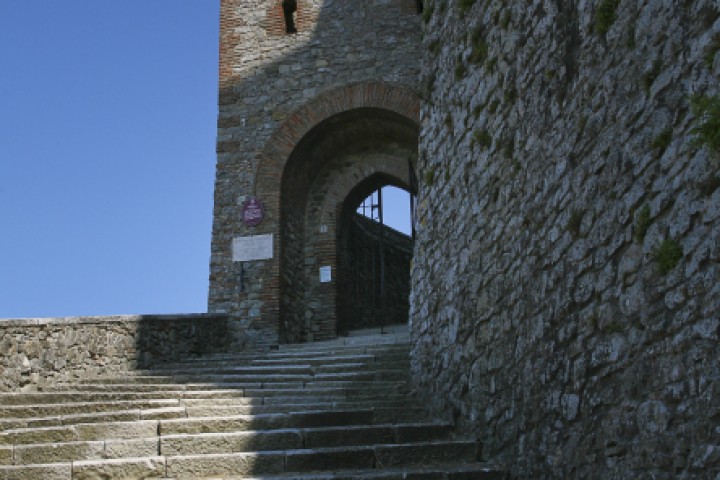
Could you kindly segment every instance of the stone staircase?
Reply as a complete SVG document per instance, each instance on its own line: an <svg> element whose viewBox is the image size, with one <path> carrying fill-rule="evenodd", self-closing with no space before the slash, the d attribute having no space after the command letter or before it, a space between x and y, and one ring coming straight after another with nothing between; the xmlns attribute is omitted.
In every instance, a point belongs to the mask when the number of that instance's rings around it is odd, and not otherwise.
<svg viewBox="0 0 720 480"><path fill-rule="evenodd" d="M505 479L501 470L478 462L478 442L454 437L450 421L430 417L414 397L407 383L409 345L406 330L382 335L370 332L331 341L288 346L261 354L223 355L193 359L113 378L101 378L43 388L37 392L0 394L0 479L47 480L137 478L199 479L204 478L288 479L309 480L354 478L380 480L411 479Z"/></svg>

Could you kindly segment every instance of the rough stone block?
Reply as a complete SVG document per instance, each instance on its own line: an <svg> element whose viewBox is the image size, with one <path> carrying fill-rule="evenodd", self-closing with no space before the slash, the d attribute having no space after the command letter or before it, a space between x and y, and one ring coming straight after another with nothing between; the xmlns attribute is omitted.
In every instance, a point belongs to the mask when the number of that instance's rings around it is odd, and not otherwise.
<svg viewBox="0 0 720 480"><path fill-rule="evenodd" d="M165 457L146 457L144 458L132 458L74 462L72 466L72 480L120 479L121 478L158 478L165 477L166 472Z"/></svg>
<svg viewBox="0 0 720 480"><path fill-rule="evenodd" d="M284 454L275 452L260 452L258 453L245 453L192 456L167 457L167 477L182 479L195 479L214 476L249 476L284 472Z"/></svg>
<svg viewBox="0 0 720 480"><path fill-rule="evenodd" d="M330 426L356 425L372 423L373 418L373 414L372 410L359 410L355 411L336 411L314 412L305 412L291 413L291 423L294 427L303 428Z"/></svg>
<svg viewBox="0 0 720 480"><path fill-rule="evenodd" d="M238 415L234 416L220 416L212 418L192 418L186 419L164 420L160 420L160 431L162 435L211 433L216 432L232 432L265 429L280 429L289 427L289 416L285 415L259 415L255 416L247 415Z"/></svg>
<svg viewBox="0 0 720 480"><path fill-rule="evenodd" d="M54 443L31 445L15 446L15 463L20 465L35 464L45 464L78 461L83 460L100 459L104 458L104 444L101 440L96 442L86 442Z"/></svg>
<svg viewBox="0 0 720 480"><path fill-rule="evenodd" d="M411 444L379 446L374 449L378 465L389 466L445 463L454 462L472 462L477 460L478 454L478 448L476 442L435 442L423 444Z"/></svg>
<svg viewBox="0 0 720 480"><path fill-rule="evenodd" d="M310 429L304 431L305 443L305 448L318 448L340 446L360 445L371 444L387 444L395 442L395 435L392 427L360 427L347 426L341 427Z"/></svg>
<svg viewBox="0 0 720 480"><path fill-rule="evenodd" d="M186 411L185 407L164 407L166 408L149 409L140 411L140 419L155 420L177 418L184 418L186 415Z"/></svg>
<svg viewBox="0 0 720 480"><path fill-rule="evenodd" d="M191 435L165 436L161 437L161 453L168 456L173 455L207 454L294 449L302 448L303 440L301 432L297 430L286 430L282 431L260 431Z"/></svg>
<svg viewBox="0 0 720 480"><path fill-rule="evenodd" d="M46 443L50 442L59 443L70 442L78 440L78 434L74 427L44 427L42 428L26 428L7 431L0 434L0 444L9 445Z"/></svg>
<svg viewBox="0 0 720 480"><path fill-rule="evenodd" d="M108 459L115 459L133 457L149 457L159 455L159 438L142 438L140 439L127 439L107 441L105 443L104 457Z"/></svg>
<svg viewBox="0 0 720 480"><path fill-rule="evenodd" d="M74 426L77 430L79 439L86 440L128 439L133 438L144 438L157 436L158 432L158 421L147 420L145 421L108 423L88 424L82 424Z"/></svg>
<svg viewBox="0 0 720 480"><path fill-rule="evenodd" d="M401 425L396 428L396 440L398 443L411 442L422 442L446 438L452 431L452 425L447 424L425 425L420 424L416 425Z"/></svg>
<svg viewBox="0 0 720 480"><path fill-rule="evenodd" d="M13 446L0 446L0 465L13 465Z"/></svg>
<svg viewBox="0 0 720 480"><path fill-rule="evenodd" d="M374 456L372 448L368 447L349 447L345 448L332 448L309 450L288 451L286 457L286 470L289 472L298 472L318 470L359 469L366 469L373 468L374 462Z"/></svg>
<svg viewBox="0 0 720 480"><path fill-rule="evenodd" d="M0 467L0 477L4 480L71 480L72 476L72 467L70 463L63 463L61 464L38 465L22 466L14 466Z"/></svg>

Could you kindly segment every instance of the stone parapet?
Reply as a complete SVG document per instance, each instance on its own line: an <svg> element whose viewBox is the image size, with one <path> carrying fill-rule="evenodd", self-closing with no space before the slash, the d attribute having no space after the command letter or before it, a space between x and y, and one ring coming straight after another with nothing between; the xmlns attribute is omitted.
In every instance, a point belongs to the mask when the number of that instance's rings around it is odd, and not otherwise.
<svg viewBox="0 0 720 480"><path fill-rule="evenodd" d="M175 361L188 357L212 353L222 353L226 351L228 318L222 315L202 314L187 314L183 315L140 315L0 320L0 391L32 390L40 385L126 372L168 361Z"/></svg>

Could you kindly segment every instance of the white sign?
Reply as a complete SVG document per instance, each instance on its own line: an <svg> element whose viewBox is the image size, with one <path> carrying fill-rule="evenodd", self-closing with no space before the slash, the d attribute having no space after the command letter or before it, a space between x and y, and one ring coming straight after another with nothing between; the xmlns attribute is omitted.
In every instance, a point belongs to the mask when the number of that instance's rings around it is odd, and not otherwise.
<svg viewBox="0 0 720 480"><path fill-rule="evenodd" d="M325 267L320 267L320 282L323 283L327 283L332 281L332 267L330 266L323 266Z"/></svg>
<svg viewBox="0 0 720 480"><path fill-rule="evenodd" d="M241 237L237 237L233 239L233 261L241 262L270 259L273 258L273 234L261 235Z"/></svg>

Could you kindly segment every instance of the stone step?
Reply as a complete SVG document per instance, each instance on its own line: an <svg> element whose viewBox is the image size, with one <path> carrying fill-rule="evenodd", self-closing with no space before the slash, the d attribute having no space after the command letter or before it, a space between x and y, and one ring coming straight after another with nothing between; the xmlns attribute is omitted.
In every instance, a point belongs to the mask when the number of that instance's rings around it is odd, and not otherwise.
<svg viewBox="0 0 720 480"><path fill-rule="evenodd" d="M347 446L355 446L379 444L400 444L446 439L451 431L450 424L413 424L385 425L364 425L299 429L283 429L259 431L255 430L193 434L163 435L160 440L160 451L163 456L183 455L229 453L272 450L311 449Z"/></svg>
<svg viewBox="0 0 720 480"><path fill-rule="evenodd" d="M466 463L476 461L478 450L476 442L444 441L409 444L386 444L370 446L358 446L244 453L174 456L166 457L167 476L177 478L199 478L215 476L244 476L292 472L332 471L343 469L372 469L377 465L385 467L438 464L452 462Z"/></svg>
<svg viewBox="0 0 720 480"><path fill-rule="evenodd" d="M160 437L127 439L107 441L86 441L17 445L9 452L11 463L17 465L42 464L161 455L169 456L244 452L273 450L310 449L346 446L422 442L447 438L450 431L450 425L407 424L402 425L352 426L297 429L279 429L262 431L252 430L197 434L164 434ZM0 461L6 458L3 464L8 464L7 455L0 454Z"/></svg>
<svg viewBox="0 0 720 480"><path fill-rule="evenodd" d="M30 428L57 427L87 423L131 422L137 420L158 420L172 418L187 418L187 409L184 407L167 407L147 410L122 410L114 412L94 412L72 415L65 415L58 417L52 416L48 417L10 418L0 420L0 432L11 430Z"/></svg>
<svg viewBox="0 0 720 480"><path fill-rule="evenodd" d="M370 408L385 420L381 421L391 421L395 418L401 419L412 419L414 415L421 415L417 418L425 419L427 415L424 409L416 402L411 403L394 401L384 402L378 401L373 403L363 402L319 402L300 404L287 404L252 406L239 406L233 405L186 407L188 417L203 417L268 414L273 413L283 413L314 410L318 409L339 410L350 408Z"/></svg>
<svg viewBox="0 0 720 480"><path fill-rule="evenodd" d="M325 398L321 401L291 398L285 403L278 401L263 404L262 400L241 398L237 399L191 400L163 402L154 408L125 410L126 404L99 404L83 403L34 406L30 405L7 407L15 416L10 416L0 419L0 431L19 428L60 426L82 423L99 423L115 421L127 421L153 419L280 413L292 411L328 409L336 410L372 408L377 411L399 410L398 414L404 414L403 409L417 413L422 410L421 405L416 401L397 396L392 398L384 398L358 401L350 399L340 399L333 401L329 398ZM110 409L110 405L118 405L115 410ZM69 414L67 412L88 412Z"/></svg>
<svg viewBox="0 0 720 480"><path fill-rule="evenodd" d="M57 443L18 445L13 447L15 465L47 464L71 462L89 460L116 459L131 457L157 456L160 449L160 440L157 436L150 438L143 438L97 441L84 441Z"/></svg>
<svg viewBox="0 0 720 480"><path fill-rule="evenodd" d="M310 411L318 409L330 409L339 410L347 408L372 408L378 418L382 418L383 422L395 419L402 420L412 419L414 415L421 415L417 418L426 419L428 414L419 406L414 407L399 405L395 402L375 405L361 402L346 402L338 403L327 402L323 403L275 405L253 407L232 406L204 407L187 407L188 418L203 417L245 415Z"/></svg>
<svg viewBox="0 0 720 480"><path fill-rule="evenodd" d="M326 364L356 362L374 363L379 362L394 362L406 365L409 361L409 347L390 351L377 351L369 349L364 349L354 352L339 351L335 350L329 351L301 351L279 352L258 358L250 359L243 358L239 359L224 359L220 360L209 358L190 360L154 365L149 371L162 372L169 370L192 368L204 368L217 369L238 367L277 366L286 366L314 364Z"/></svg>
<svg viewBox="0 0 720 480"><path fill-rule="evenodd" d="M477 455L477 445L473 442L429 442L420 444L400 445L381 445L361 447L347 447L242 453L177 456L156 456L133 458L82 461L44 465L0 467L3 478L22 479L38 478L49 479L136 478L168 477L179 479L198 479L212 477L239 478L261 475L294 472L289 478L297 478L303 472L331 471L352 469L370 471L377 465L383 468L423 466L434 465L444 465L450 462L466 463L474 461Z"/></svg>
<svg viewBox="0 0 720 480"><path fill-rule="evenodd" d="M86 414L90 412L95 413L125 411L133 411L180 406L180 401L176 399L142 399L138 400L97 402L74 402L39 404L26 404L6 406L0 406L0 419L13 419L35 417L51 417Z"/></svg>
<svg viewBox="0 0 720 480"><path fill-rule="evenodd" d="M331 356L323 355L316 355L303 357L301 362L311 365L319 365L351 363L374 363L376 360L376 356L372 354L353 354L348 355L335 355ZM263 366L286 365L290 364L294 358L274 356L270 356L267 358L256 359L251 361L250 365L255 366Z"/></svg>
<svg viewBox="0 0 720 480"><path fill-rule="evenodd" d="M203 478L219 476L236 477L263 474L278 474L288 472L308 472L362 469L369 472L376 468L386 468L416 466L444 465L451 461L465 464L477 460L478 448L476 442L448 441L434 441L406 444L387 444L307 449L274 450L217 454L202 454L171 456L163 455L95 459L46 464L0 466L1 478L27 479L32 478L137 478L158 477L183 478ZM123 446L117 441L119 451L113 451L114 445L101 442L81 446L69 444L57 447L60 459L63 453L84 452L90 455L114 455L137 450L152 448L154 439L147 439L145 445L135 441L137 445ZM20 453L28 458L35 453L42 455L40 450L25 449Z"/></svg>
<svg viewBox="0 0 720 480"><path fill-rule="evenodd" d="M355 338L351 339L343 338L328 341L294 344L283 344L274 349L256 353L250 353L244 352L211 354L179 360L171 363L194 362L198 361L231 362L251 361L259 358L266 358L296 353L311 352L320 352L324 354L357 354L393 352L412 349L412 345L408 337L403 338L386 336L375 336L377 337Z"/></svg>
<svg viewBox="0 0 720 480"><path fill-rule="evenodd" d="M371 356L376 359L401 357L408 361L407 355L413 347L409 344L375 348L371 347L355 348L317 348L314 346L305 349L283 350L272 352L257 359L294 359L307 358L328 357L332 358L350 356Z"/></svg>
<svg viewBox="0 0 720 480"><path fill-rule="evenodd" d="M193 365L170 365L151 370L141 370L142 373L149 374L156 374L161 373L165 375L195 375L203 373L220 374L247 375L311 375L315 373L312 365L301 363L288 365L272 366L228 365L223 367L199 364Z"/></svg>
<svg viewBox="0 0 720 480"><path fill-rule="evenodd" d="M337 401L345 399L373 399L379 397L391 398L407 395L403 392L396 390L388 391L372 388L336 387L324 388L282 389L237 389L197 390L178 391L174 390L154 392L141 391L137 392L113 391L109 392L91 391L70 391L40 392L16 394L3 398L0 406L1 412L9 412L12 407L28 406L37 407L52 405L74 403L101 404L105 402L113 403L118 401L145 400L162 400L191 401L196 400L205 401L226 400L231 399L240 403L276 403L291 397L300 399L317 400L330 399Z"/></svg>
<svg viewBox="0 0 720 480"><path fill-rule="evenodd" d="M377 348L386 348L398 345L408 345L410 340L408 334L400 335L382 334L384 335L371 335L347 337L339 337L335 339L315 342L295 344L283 344L278 347L279 351L316 349L337 348L360 348L364 347Z"/></svg>
<svg viewBox="0 0 720 480"><path fill-rule="evenodd" d="M86 423L102 423L125 422L141 420L196 420L201 424L211 418L219 418L221 423L227 418L238 416L281 414L330 410L335 411L366 408L370 407L374 414L374 423L379 423L422 420L444 420L431 417L421 406L411 407L405 403L395 402L377 403L370 405L364 402L340 403L325 402L325 403L279 405L275 406L257 406L235 405L186 407L172 407L145 411L139 410L93 413L57 417L37 418L3 419L0 425L0 431L35 428L68 426Z"/></svg>
<svg viewBox="0 0 720 480"><path fill-rule="evenodd" d="M223 416L165 420L161 420L159 424L159 431L161 435L195 434L200 433L215 433L265 429L284 429L360 425L373 423L374 413L373 409L341 410L333 410L327 409L280 413L275 412L263 414Z"/></svg>
<svg viewBox="0 0 720 480"><path fill-rule="evenodd" d="M473 478L504 478L499 470L477 463L477 442L453 440L450 419L433 418L413 394L409 381L409 343L406 331L399 334L350 337L304 345L284 345L266 352L216 355L187 359L121 375L92 378L44 387L37 392L0 394L0 479L175 478L292 478L299 480L350 478L396 480L400 478L462 480Z"/></svg>
<svg viewBox="0 0 720 480"><path fill-rule="evenodd" d="M294 395L298 396L329 395L344 395L348 397L360 397L365 398L381 394L406 395L409 389L408 385L398 382L385 382L377 383L364 381L360 383L347 382L340 382L283 383L268 385L264 388L258 387L254 388L238 389L244 392L244 396L250 398L256 398ZM141 394L147 392L156 393L165 391L169 397L175 392L184 390L160 388L154 389L152 385L118 384L109 385L97 384L87 384L80 386L57 386L44 389L42 393L68 393L74 396L89 394L114 392L127 393L136 393ZM202 391L208 391L209 385L205 385ZM193 388L186 391L195 391Z"/></svg>
<svg viewBox="0 0 720 480"><path fill-rule="evenodd" d="M230 389L213 389L209 390L188 391L184 390L178 391L148 392L41 392L0 394L0 408L17 405L41 405L76 402L107 402L129 400L156 400L179 399L189 399L198 398L207 399L236 397L240 398L244 397L244 390Z"/></svg>
<svg viewBox="0 0 720 480"><path fill-rule="evenodd" d="M71 391L84 392L146 392L169 391L188 391L207 390L218 387L218 384L206 383L190 383L186 384L178 383L137 383L125 378L125 383L94 383L72 384L60 384L52 386L46 386L42 388L41 392L67 392ZM242 390L251 389L260 389L264 388L263 383L223 383L222 388ZM305 387L305 382L278 382L276 383L268 383L266 388L284 388L286 389L297 388L301 389Z"/></svg>
<svg viewBox="0 0 720 480"><path fill-rule="evenodd" d="M240 477L247 480L376 480L506 480L506 474L496 466L481 463L465 464L453 463L428 466L419 466L369 469L357 470L341 470L330 472L295 473L266 476ZM234 477L223 477L230 480Z"/></svg>
<svg viewBox="0 0 720 480"><path fill-rule="evenodd" d="M130 422L116 422L80 424L52 427L10 429L0 433L0 445L16 445L44 443L62 443L82 441L96 441L153 437L158 435L159 420L139 420Z"/></svg>
<svg viewBox="0 0 720 480"><path fill-rule="evenodd" d="M384 381L396 380L400 381L408 379L407 368L397 369L389 369L349 372L310 374L285 374L277 375L255 374L223 374L196 372L177 374L165 377L153 375L128 374L122 377L92 378L78 383L102 383L111 384L131 381L135 383L200 383L223 384L227 383L237 385L248 383L255 385L264 385L279 382L343 381L371 381L375 380Z"/></svg>
<svg viewBox="0 0 720 480"><path fill-rule="evenodd" d="M236 366L219 367L215 366L197 366L182 368L175 366L163 370L143 371L143 373L152 374L162 373L173 376L195 376L203 374L216 375L254 376L283 375L312 375L341 372L348 373L362 371L407 370L407 365L396 362L383 362L371 363L359 362L341 363L325 365L296 364L276 365Z"/></svg>
<svg viewBox="0 0 720 480"><path fill-rule="evenodd" d="M408 375L407 368L401 369L391 369L378 369L361 371L324 373L320 372L314 374L300 375L274 375L276 376L265 375L231 374L227 373L223 374L192 374L176 375L175 377L178 381L197 382L201 380L207 382L221 383L228 382L261 382L264 384L280 381L288 382L335 381L370 381L374 380L385 381L408 381Z"/></svg>

